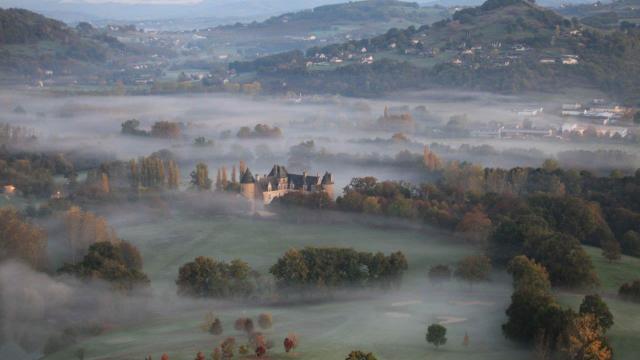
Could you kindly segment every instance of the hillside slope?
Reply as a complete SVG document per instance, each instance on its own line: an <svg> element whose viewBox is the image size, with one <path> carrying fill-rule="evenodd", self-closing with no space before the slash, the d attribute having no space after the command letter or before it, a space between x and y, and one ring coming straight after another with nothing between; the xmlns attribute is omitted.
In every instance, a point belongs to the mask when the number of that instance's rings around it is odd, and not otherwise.
<svg viewBox="0 0 640 360"><path fill-rule="evenodd" d="M11 77L28 76L38 73L46 72L69 73L81 70L88 72L96 71L96 67L105 65L108 60L114 57L122 55L128 49L114 37L81 34L63 23L30 11L21 9L0 9L0 71L2 78Z"/></svg>
<svg viewBox="0 0 640 360"><path fill-rule="evenodd" d="M393 27L404 28L412 25L429 24L451 16L448 9L436 6L422 7L416 3L394 0L365 0L322 6L311 9L275 16L261 22L239 23L208 29L198 34L218 43L210 45L220 48L220 44L232 44L233 48L251 59L257 55L271 54L296 49L305 49L312 46L340 42L350 39L360 39L379 35Z"/></svg>
<svg viewBox="0 0 640 360"><path fill-rule="evenodd" d="M445 86L508 92L555 89L559 87L582 86L596 87L621 99L637 99L640 94L640 31L633 29L611 32L602 32L571 21L552 11L522 0L488 0L483 5L458 11L449 19L418 28L410 27L404 30L392 29L383 35L368 39L309 49L306 53L288 53L247 63L235 63L230 66L238 72L256 72L268 89L279 90L335 92L351 95L375 95L392 90Z"/></svg>

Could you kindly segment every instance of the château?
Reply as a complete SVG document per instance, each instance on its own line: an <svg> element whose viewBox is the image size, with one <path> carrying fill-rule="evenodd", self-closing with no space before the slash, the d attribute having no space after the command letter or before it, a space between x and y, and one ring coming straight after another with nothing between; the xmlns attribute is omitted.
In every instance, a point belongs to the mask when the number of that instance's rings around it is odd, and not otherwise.
<svg viewBox="0 0 640 360"><path fill-rule="evenodd" d="M248 199L262 199L265 205L271 203L273 199L284 195L291 192L326 192L331 198L334 195L333 190L334 182L332 173L326 172L322 177L318 175L312 176L305 171L301 174L290 174L283 165L274 165L269 174L262 176L254 176L248 168L241 175L240 181L241 189L241 194Z"/></svg>

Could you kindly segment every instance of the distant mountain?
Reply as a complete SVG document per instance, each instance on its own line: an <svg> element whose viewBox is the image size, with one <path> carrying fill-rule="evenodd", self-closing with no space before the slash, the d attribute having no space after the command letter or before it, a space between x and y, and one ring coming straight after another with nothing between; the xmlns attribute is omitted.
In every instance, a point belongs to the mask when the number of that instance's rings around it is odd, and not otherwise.
<svg viewBox="0 0 640 360"><path fill-rule="evenodd" d="M233 47L233 52L246 58L250 58L298 49L306 49L313 46L340 42L351 39L361 39L381 34L394 27L402 28L435 22L451 16L447 8L431 6L427 7L421 6L414 2L391 0L364 0L345 3L319 6L311 9L287 13L269 18L261 22L242 23L201 29L198 33L202 38L197 45L203 49L217 49L222 43Z"/></svg>
<svg viewBox="0 0 640 360"><path fill-rule="evenodd" d="M144 3L141 1L136 3L114 2L98 2L82 0L0 0L0 5L7 7L19 7L50 15L59 14L74 14L73 18L79 21L86 21L98 18L103 19L132 21L143 20L210 17L221 18L229 17L234 18L266 18L274 15L326 4L341 2L337 0L203 0L199 2L185 3L168 3L162 4L151 2ZM75 17L82 14L86 15L86 18Z"/></svg>
<svg viewBox="0 0 640 360"><path fill-rule="evenodd" d="M363 40L309 49L306 53L292 52L245 62L232 63L230 67L238 72L256 73L264 88L275 91L330 92L351 95L376 95L388 91L403 89L419 89L438 86L497 91L510 93L531 90L553 90L564 87L582 86L596 87L614 96L635 101L640 97L640 29L628 29L612 32L602 32L572 21L553 11L523 0L488 0L480 6L460 10L449 19L418 28L392 29L383 35Z"/></svg>
<svg viewBox="0 0 640 360"><path fill-rule="evenodd" d="M412 24L420 24L431 23L449 16L449 11L441 7L421 7L418 3L395 0L363 0L337 4L319 6L314 8L293 12L271 17L261 22L254 22L247 24L238 23L233 25L223 26L222 28L235 31L251 30L251 31L268 29L269 33L278 34L285 34L291 36L304 36L313 31L323 31L351 33L361 35L360 29L378 29L383 27L382 31L369 30L369 37L373 33L379 33L391 26L408 26ZM340 30L341 25L344 30Z"/></svg>
<svg viewBox="0 0 640 360"><path fill-rule="evenodd" d="M610 3L597 2L586 4L566 5L559 8L558 11L563 15L569 17L577 17L585 24L591 26L606 29L618 27L624 23L635 24L640 25L640 0L617 0Z"/></svg>
<svg viewBox="0 0 640 360"><path fill-rule="evenodd" d="M386 22L396 19L401 19L414 22L425 22L425 18L433 14L430 8L421 8L419 3L394 0L369 0L319 6L309 10L303 10L298 12L288 13L270 18L260 24L267 25L275 24L282 25L308 22L315 23L330 23L335 24L357 22L380 21Z"/></svg>

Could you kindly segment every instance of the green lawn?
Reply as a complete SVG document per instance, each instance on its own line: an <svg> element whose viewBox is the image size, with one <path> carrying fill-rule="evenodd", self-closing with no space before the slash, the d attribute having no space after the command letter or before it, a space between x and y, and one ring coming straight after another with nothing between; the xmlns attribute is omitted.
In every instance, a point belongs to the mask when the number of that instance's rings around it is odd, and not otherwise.
<svg viewBox="0 0 640 360"><path fill-rule="evenodd" d="M118 225L118 234L139 246L145 260L145 271L151 276L155 302L169 305L165 312L134 326L116 328L100 336L85 339L78 345L86 349L86 359L142 359L147 353L158 359L162 351L168 352L172 360L191 360L197 351L209 352L226 336L234 336L243 344L246 337L232 330L233 319L243 316L255 317L262 311L270 311L274 317L274 328L268 331L268 336L277 346L269 353L272 359L342 360L350 350L361 348L375 353L379 359L491 359L513 359L527 357L529 352L505 340L500 331L500 325L504 320L504 309L511 293L510 281L502 274L496 273L492 283L472 287L453 282L441 288L429 286L426 277L428 266L439 263L453 263L474 250L460 244L446 234L435 230L388 230L350 223L332 224L286 223L239 217L220 216L196 219L179 216L144 224ZM408 257L410 269L400 290L386 293L379 292L367 293L355 299L307 303L293 306L261 306L203 301L175 305L184 301L176 298L174 281L179 266L201 254L225 261L239 256L263 274L287 248L309 246L347 246L363 251L403 251ZM458 322L447 325L449 342L438 351L424 340L426 328L431 323L442 321L442 317L455 317ZM207 310L213 310L222 320L225 334L215 337L202 332L198 326ZM301 334L301 345L296 356L286 355L282 349L282 339L290 330ZM69 359L75 347L46 358L51 359ZM461 345L466 331L472 344L467 348Z"/></svg>
<svg viewBox="0 0 640 360"><path fill-rule="evenodd" d="M617 290L622 283L640 278L640 259L627 256L623 256L620 261L610 262L603 257L599 248L591 247L584 247L592 259L601 283L599 288L594 290L603 296L614 316L614 325L607 334L614 350L614 358L618 360L637 360L640 349L640 304L623 301L617 298ZM562 294L559 298L562 303L571 306L577 310L582 299L583 295L573 294Z"/></svg>

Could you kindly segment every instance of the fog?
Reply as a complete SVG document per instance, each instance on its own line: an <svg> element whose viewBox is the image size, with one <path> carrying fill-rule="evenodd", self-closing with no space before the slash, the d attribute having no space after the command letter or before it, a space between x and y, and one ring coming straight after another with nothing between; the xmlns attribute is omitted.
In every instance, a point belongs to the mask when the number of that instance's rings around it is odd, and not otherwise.
<svg viewBox="0 0 640 360"><path fill-rule="evenodd" d="M166 148L176 155L185 179L197 161L205 162L213 169L225 165L229 168L243 159L255 174L267 173L274 163L289 165L290 171L316 173L333 172L341 188L354 176L371 175L384 179L424 181L417 169L399 168L393 159L402 150L421 155L423 145L430 145L445 160L467 161L491 167L539 166L545 158L557 158L562 152L582 150L616 150L629 155L619 166L631 169L638 167L639 147L618 142L580 142L549 138L499 139L449 136L443 137L431 129L444 126L452 116L464 116L469 127L482 126L494 122L516 126L524 120L514 110L535 107L545 107L543 115L530 119L535 127L559 127L565 120L555 113L562 102L577 102L578 98L541 95L509 96L484 93L462 93L426 92L395 95L388 99L367 100L337 97L306 97L296 100L281 98L222 95L156 96L135 97L47 96L37 93L4 92L0 98L0 121L35 129L39 141L27 145L30 150L62 152L77 157L128 160ZM181 138L172 140L120 135L120 124L129 119L139 119L142 129L149 129L155 121L180 122L183 128ZM383 114L386 105L394 115L422 106L427 110L415 117L416 126L411 129L393 128L381 129L376 122ZM242 126L253 128L257 123L280 127L283 135L279 138L241 139L235 135ZM302 161L292 161L291 147L312 139L315 145ZM198 147L193 145L194 139L200 136L213 140L213 146ZM598 169L588 158L581 163L572 162L571 166ZM394 141L390 138L396 133L404 133L406 141ZM28 114L17 114L12 111L19 104ZM474 148L483 145L492 146L479 151Z"/></svg>
<svg viewBox="0 0 640 360"><path fill-rule="evenodd" d="M87 350L87 358L131 359L166 352L178 359L192 358L196 351L209 351L219 339L197 329L207 311L212 311L224 321L225 335L244 336L232 330L233 319L266 311L274 313L275 327L268 334L278 343L290 330L302 334L304 359L339 359L351 349L362 346L386 358L415 358L427 352L423 334L427 325L434 322L448 324L453 349L446 359L465 359L471 354L459 346L467 332L475 345L474 358L493 359L497 351L506 358L522 358L527 352L502 338L500 328L511 289L510 279L502 272L493 273L491 282L472 287L454 281L443 286L430 285L426 277L429 266L441 263L452 264L474 250L449 233L409 223L330 213L263 218L254 217L236 196L186 193L141 203L87 204L88 209L106 217L119 236L139 247L144 259L144 270L152 280L150 288L128 296L112 291L108 284L78 280L33 271L21 263L0 263L0 308L3 342L0 358L37 359L48 338L71 326L98 336L79 335L79 345L46 359L67 359L78 346ZM285 164L291 172L333 173L337 190L346 186L353 177L366 176L419 183L431 180L419 166L405 164L398 153L407 150L419 158L425 144L445 160L467 161L494 167L539 166L545 158L557 158L594 171L609 171L610 161L587 161L566 151L618 150L624 154L615 165L628 170L638 167L639 147L615 142L574 142L556 138L496 139L440 136L430 129L444 126L452 116L466 116L469 124L496 122L515 125L523 121L513 111L533 105L552 109L562 103L581 99L534 95L517 97L480 93L410 93L377 100L334 97L305 97L301 99L220 95L120 97L64 96L22 92L0 93L0 122L35 129L37 141L15 145L15 150L61 153L80 164L79 171L98 166L100 161L133 159L164 149L171 151L181 169L182 189L188 188L189 175L198 161L208 164L211 178L219 166L230 168L243 159L254 174L267 174L274 164ZM405 252L411 267L398 291L338 291L329 298L307 298L305 302L284 302L280 299L228 302L190 299L176 295L175 280L179 266L199 255L227 261L239 257L266 277L271 265L289 248L308 246L345 246L361 251ZM141 129L148 130L155 121L171 121L183 124L180 138L168 139L120 134L122 122L131 119L140 120ZM406 131L381 127L378 122L386 108L394 115L421 106L427 109L415 117L416 126ZM48 230L52 271L66 260L59 248L65 240L58 218L37 223ZM282 137L245 139L235 136L241 127L265 124L281 128ZM535 126L559 126L564 121L551 110L534 119ZM214 142L209 146L194 146L197 136ZM407 139L398 142L391 137L401 131ZM15 113L16 106L23 107L27 114ZM312 139L314 145L297 146ZM35 349L28 354L20 348Z"/></svg>

